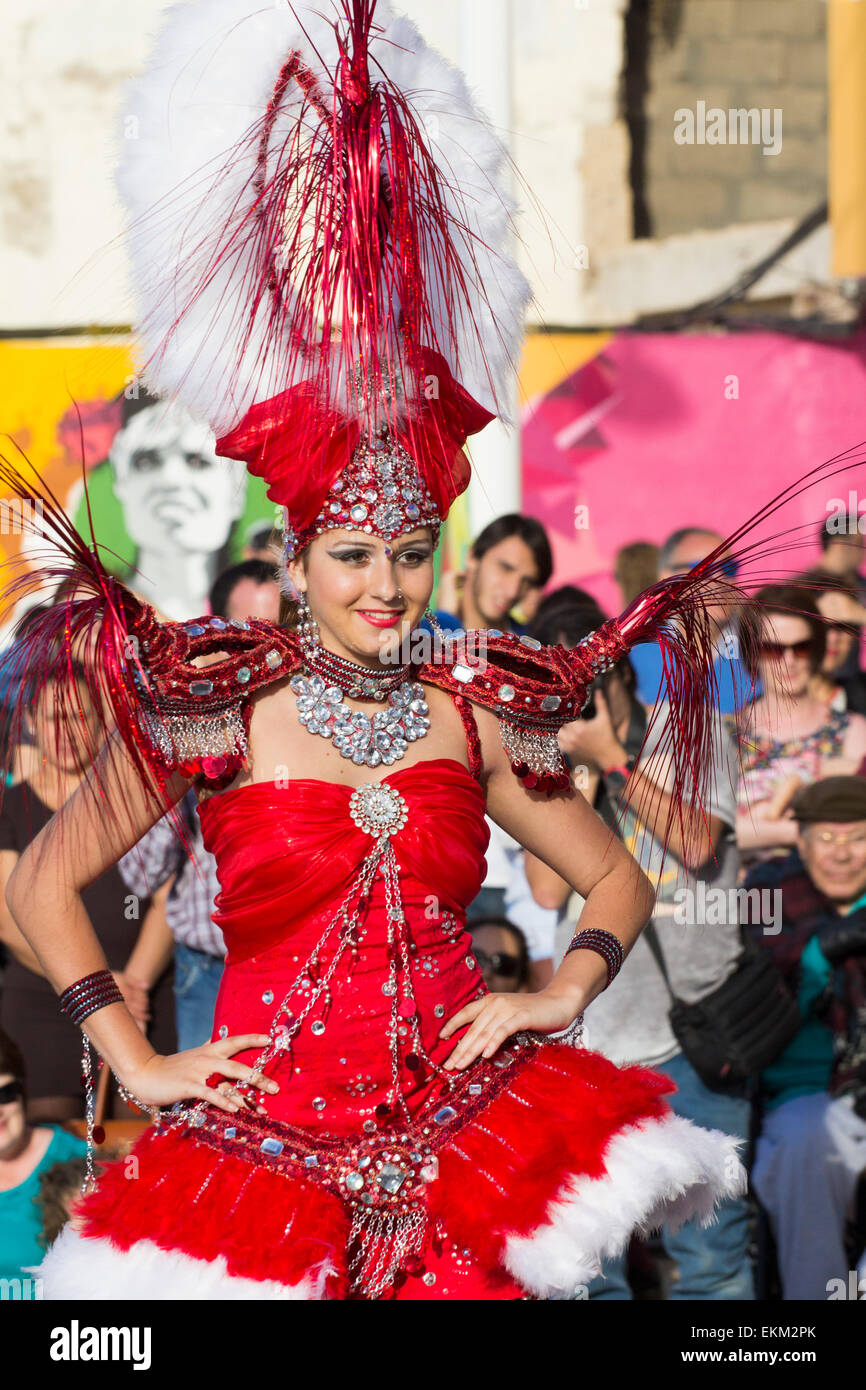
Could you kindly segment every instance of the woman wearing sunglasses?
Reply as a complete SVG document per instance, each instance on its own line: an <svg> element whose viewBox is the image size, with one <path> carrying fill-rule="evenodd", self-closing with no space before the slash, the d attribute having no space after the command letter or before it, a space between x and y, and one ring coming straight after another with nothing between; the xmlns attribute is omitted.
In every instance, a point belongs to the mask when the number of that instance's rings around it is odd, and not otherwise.
<svg viewBox="0 0 866 1390"><path fill-rule="evenodd" d="M830 708L813 693L813 678L822 666L826 648L826 631L813 595L805 588L781 585L764 587L756 596L763 606L761 637L751 674L759 679L762 693L744 713L741 728L743 747L743 774L739 785L737 835L740 851L752 862L787 851L797 840L797 826L790 813L790 803L799 787L827 776L854 773L866 755L866 719L860 715Z"/></svg>
<svg viewBox="0 0 866 1390"><path fill-rule="evenodd" d="M25 1273L27 1266L37 1265L45 1253L39 1242L41 1230L40 1212L35 1200L39 1190L39 1175L54 1164L86 1153L86 1143L55 1125L32 1126L27 1123L25 1108L25 1069L20 1050L10 1037L0 1030L0 1279L13 1282L2 1285L13 1299L36 1298L37 1283Z"/></svg>
<svg viewBox="0 0 866 1390"><path fill-rule="evenodd" d="M530 961L526 939L520 928L506 918L494 917L477 919L468 926L472 937L472 948L486 986L491 992L520 993L528 990L530 981Z"/></svg>

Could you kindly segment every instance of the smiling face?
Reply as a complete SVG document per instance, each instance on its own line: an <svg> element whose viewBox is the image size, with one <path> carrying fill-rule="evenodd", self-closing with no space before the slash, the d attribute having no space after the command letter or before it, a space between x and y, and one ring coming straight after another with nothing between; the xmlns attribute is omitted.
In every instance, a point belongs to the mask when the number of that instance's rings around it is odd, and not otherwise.
<svg viewBox="0 0 866 1390"><path fill-rule="evenodd" d="M374 665L387 650L404 641L422 619L433 589L433 544L429 528L422 528L387 542L377 536L350 530L331 530L319 535L287 569L298 591L306 594L310 610L319 628L319 640L326 649L361 664Z"/></svg>
<svg viewBox="0 0 866 1390"><path fill-rule="evenodd" d="M220 550L243 507L245 492L244 465L217 457L212 431L176 404L159 404L142 409L116 436L109 455L115 472L115 492L122 505L127 531L139 547L209 553Z"/></svg>
<svg viewBox="0 0 866 1390"><path fill-rule="evenodd" d="M801 826L798 842L799 853L810 877L818 890L834 902L853 903L866 891L866 821L844 823L818 822Z"/></svg>

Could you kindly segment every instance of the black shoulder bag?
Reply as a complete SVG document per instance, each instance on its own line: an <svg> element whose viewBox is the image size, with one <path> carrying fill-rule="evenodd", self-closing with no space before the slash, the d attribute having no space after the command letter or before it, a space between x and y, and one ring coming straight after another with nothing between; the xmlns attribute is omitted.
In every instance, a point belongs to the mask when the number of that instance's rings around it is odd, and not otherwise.
<svg viewBox="0 0 866 1390"><path fill-rule="evenodd" d="M803 1020L792 995L769 955L744 935L742 956L735 970L722 985L694 1004L684 1003L673 991L654 923L650 922L643 932L673 1002L668 1018L684 1055L707 1086L716 1089L753 1078L779 1057L798 1031Z"/></svg>

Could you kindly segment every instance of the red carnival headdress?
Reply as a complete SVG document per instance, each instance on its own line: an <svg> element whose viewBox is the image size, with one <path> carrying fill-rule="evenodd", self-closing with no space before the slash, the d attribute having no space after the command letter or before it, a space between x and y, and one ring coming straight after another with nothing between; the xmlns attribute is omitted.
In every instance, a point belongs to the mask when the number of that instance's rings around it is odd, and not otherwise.
<svg viewBox="0 0 866 1390"><path fill-rule="evenodd" d="M463 446L469 436L506 411L508 384L530 289L508 252L511 206L502 186L507 153L471 99L463 76L427 46L412 24L375 0L260 6L257 0L214 0L170 11L151 62L132 90L131 109L137 139L126 141L117 179L132 216L129 241L139 302L137 330L145 353L143 377L155 394L175 396L213 426L222 455L243 460L285 512L289 554L297 553L321 530L340 526L386 537L429 524L435 533L470 477Z"/></svg>

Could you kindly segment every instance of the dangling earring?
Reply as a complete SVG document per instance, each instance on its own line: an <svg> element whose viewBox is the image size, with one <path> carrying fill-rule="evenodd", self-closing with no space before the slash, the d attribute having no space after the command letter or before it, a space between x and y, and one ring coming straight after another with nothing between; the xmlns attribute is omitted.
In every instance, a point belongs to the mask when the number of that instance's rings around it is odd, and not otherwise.
<svg viewBox="0 0 866 1390"><path fill-rule="evenodd" d="M299 633L299 641L303 652L308 658L315 657L320 645L318 639L318 624L312 616L307 599L306 591L301 591L298 598Z"/></svg>
<svg viewBox="0 0 866 1390"><path fill-rule="evenodd" d="M430 623L433 630L442 633L445 631L442 627L438 619L432 609L428 606L424 615L424 616Z"/></svg>

